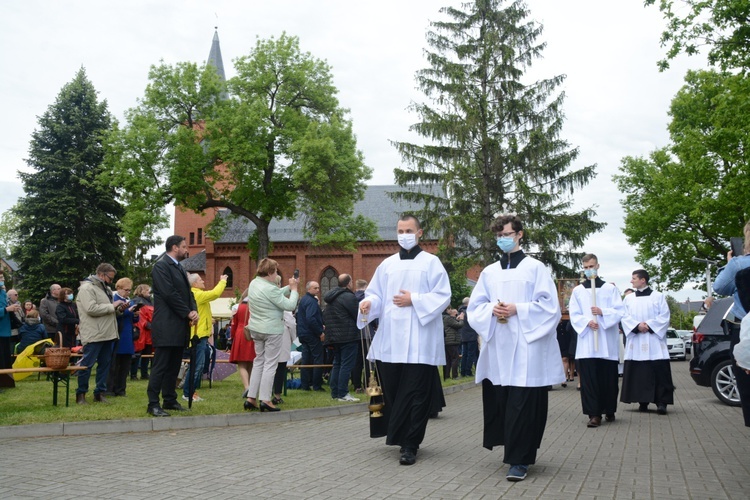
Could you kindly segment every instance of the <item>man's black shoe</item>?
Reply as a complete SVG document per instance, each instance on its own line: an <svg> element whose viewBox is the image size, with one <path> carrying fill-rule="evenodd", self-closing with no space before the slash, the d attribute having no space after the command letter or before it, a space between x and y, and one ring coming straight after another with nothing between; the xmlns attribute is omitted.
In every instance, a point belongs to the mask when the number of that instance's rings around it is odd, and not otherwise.
<svg viewBox="0 0 750 500"><path fill-rule="evenodd" d="M642 412L647 412L648 410L648 403L640 403L639 406L639 411Z"/></svg>
<svg viewBox="0 0 750 500"><path fill-rule="evenodd" d="M405 449L402 453L399 461L401 465L411 465L415 464L416 460L416 453L409 449Z"/></svg>
<svg viewBox="0 0 750 500"><path fill-rule="evenodd" d="M176 402L166 405L166 403L163 407L164 409L176 411L187 411L187 409L177 402Z"/></svg>
<svg viewBox="0 0 750 500"><path fill-rule="evenodd" d="M657 408L657 414L661 415L665 415L667 414L667 410L666 405L658 405Z"/></svg>
<svg viewBox="0 0 750 500"><path fill-rule="evenodd" d="M167 417L171 415L160 407L156 406L158 407L147 408L147 413L155 417Z"/></svg>

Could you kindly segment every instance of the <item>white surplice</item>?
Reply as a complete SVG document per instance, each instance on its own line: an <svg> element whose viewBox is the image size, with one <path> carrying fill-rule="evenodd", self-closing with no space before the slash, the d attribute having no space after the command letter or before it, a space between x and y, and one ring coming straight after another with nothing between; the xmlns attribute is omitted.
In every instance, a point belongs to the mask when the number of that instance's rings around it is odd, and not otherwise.
<svg viewBox="0 0 750 500"><path fill-rule="evenodd" d="M361 327L376 319L380 320L377 332L373 339L367 358L390 363L414 363L441 366L445 365L445 353L442 314L450 302L451 292L448 276L439 258L423 250L415 258L402 260L398 254L389 257L379 265L365 292L364 301L371 301L370 311L365 322L360 311L357 324ZM400 294L400 290L408 290L411 294L412 306L399 307L394 304L393 297Z"/></svg>
<svg viewBox="0 0 750 500"><path fill-rule="evenodd" d="M623 330L626 335L626 343L625 360L642 361L669 359L669 354L666 339L666 334L670 321L670 311L664 295L657 291L652 290L651 294L647 296L638 296L634 293L629 294L623 301L625 308L625 314L622 319ZM632 333L640 322L645 322L654 333Z"/></svg>
<svg viewBox="0 0 750 500"><path fill-rule="evenodd" d="M594 317L591 312L592 302L592 293L591 288L586 288L582 285L575 286L569 304L570 322L578 335L575 359L592 358L600 358L619 362L619 348L622 344L619 335L619 323L625 312L623 303L619 292L615 286L610 283L604 283L600 288L596 288L596 304L602 311L603 315ZM594 331L587 325L593 318L598 322L598 351L595 347Z"/></svg>
<svg viewBox="0 0 750 500"><path fill-rule="evenodd" d="M494 385L528 387L538 387L558 384L565 381L560 352L556 336L556 328L561 316L556 286L549 272L540 261L527 256L514 269L503 269L499 262L487 266L482 272L470 298L467 314L470 323L483 340L476 370L476 383L488 378ZM509 317L507 323L499 323L491 311L498 301L516 304L517 314Z"/></svg>

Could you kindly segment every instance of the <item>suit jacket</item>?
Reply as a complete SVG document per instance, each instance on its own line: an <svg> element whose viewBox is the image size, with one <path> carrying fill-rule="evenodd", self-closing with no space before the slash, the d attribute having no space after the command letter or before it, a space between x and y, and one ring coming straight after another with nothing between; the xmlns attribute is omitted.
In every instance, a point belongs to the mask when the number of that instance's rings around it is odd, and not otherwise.
<svg viewBox="0 0 750 500"><path fill-rule="evenodd" d="M197 306L185 271L169 257L166 253L162 258L157 261L152 270L152 289L154 297L154 309L151 327L153 347L187 347L189 343L190 329L188 316L191 311L197 311Z"/></svg>

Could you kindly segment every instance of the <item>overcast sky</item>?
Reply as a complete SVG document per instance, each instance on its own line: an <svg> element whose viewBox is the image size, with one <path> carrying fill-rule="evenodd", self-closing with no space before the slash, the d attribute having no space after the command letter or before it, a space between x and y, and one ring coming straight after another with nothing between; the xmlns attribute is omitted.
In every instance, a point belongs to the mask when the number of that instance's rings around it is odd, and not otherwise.
<svg viewBox="0 0 750 500"><path fill-rule="evenodd" d="M4 3L0 23L0 67L4 68L0 85L5 111L0 126L1 211L10 207L22 193L16 171L27 169L24 161L37 120L82 66L115 117L122 122L125 110L134 106L146 87L148 67L161 61L172 64L182 61L205 62L217 25L227 78L234 76L232 60L250 52L257 37L266 38L285 32L300 38L301 49L330 63L341 104L350 110L359 146L374 174L370 184L393 184L393 168L401 165L400 158L388 140L416 140L407 130L417 117L406 110L410 102L424 100L415 86L414 72L426 66L423 53L428 22L443 19L439 7L460 4L451 0L395 0L238 1L78 0L28 0ZM641 156L667 144L668 106L683 82L685 70L703 67L703 58L680 58L668 72L658 73L656 62L664 53L658 41L664 23L656 7L644 8L642 0L617 1L587 0L528 0L531 17L544 26L542 41L548 42L543 59L536 62L530 74L536 79L565 73L566 123L562 137L581 150L575 168L597 163L598 176L581 195L588 205L597 204L598 219L609 224L604 232L592 236L582 250L598 254L603 278L616 283L621 290L628 286L631 271L641 266L621 232L623 221L620 196L612 180L624 156ZM673 293L679 300L703 298L703 291Z"/></svg>

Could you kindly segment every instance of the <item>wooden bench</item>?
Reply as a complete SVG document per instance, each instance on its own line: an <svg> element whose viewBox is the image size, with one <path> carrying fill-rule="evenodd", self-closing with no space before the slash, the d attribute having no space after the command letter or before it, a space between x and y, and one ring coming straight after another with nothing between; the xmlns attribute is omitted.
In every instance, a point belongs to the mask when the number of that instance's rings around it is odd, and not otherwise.
<svg viewBox="0 0 750 500"><path fill-rule="evenodd" d="M69 407L69 395L70 375L75 372L87 369L87 367L77 366L72 365L62 369L53 369L46 367L38 367L10 369L0 369L0 375L6 374L11 375L18 373L47 373L51 375L53 383L53 405L57 407L58 397L58 393L59 383L62 382L66 389L66 395L65 406Z"/></svg>

